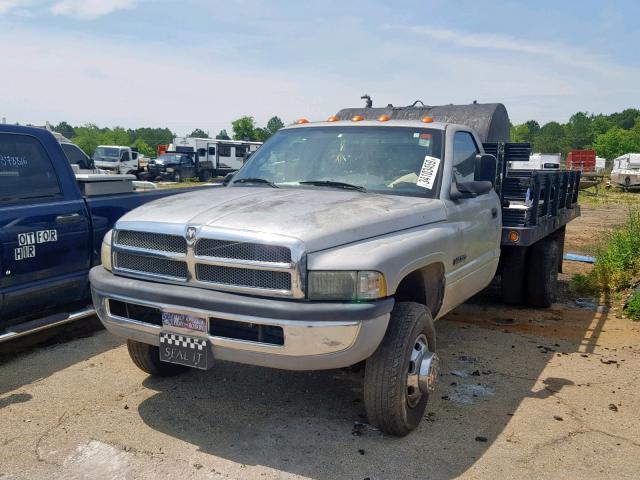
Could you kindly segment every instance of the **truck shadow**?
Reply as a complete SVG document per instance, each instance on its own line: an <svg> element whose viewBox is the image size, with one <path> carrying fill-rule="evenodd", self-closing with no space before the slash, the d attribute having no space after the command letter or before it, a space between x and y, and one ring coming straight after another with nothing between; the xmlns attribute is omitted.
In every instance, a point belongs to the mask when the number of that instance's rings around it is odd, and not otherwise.
<svg viewBox="0 0 640 480"><path fill-rule="evenodd" d="M120 345L123 341L111 335L94 335L103 328L97 317L90 317L79 321L26 336L15 340L0 344L0 395L16 389L52 375L59 371L107 351ZM22 394L14 394L0 402L0 409L12 403L25 402L31 400ZM51 355L49 348L55 346L57 355Z"/></svg>
<svg viewBox="0 0 640 480"><path fill-rule="evenodd" d="M545 375L545 368L553 357L578 352L588 356L596 344L607 314L558 305L547 310L511 309L495 302L490 294L463 305L437 323L439 351L442 359L440 382L431 400L421 426L409 436L400 439L386 436L367 424L362 399L361 373L342 371L296 373L219 362L211 371L189 373L177 379L146 379L143 385L158 392L140 404L139 413L146 424L155 430L197 446L203 452L247 466L262 466L315 479L356 478L419 478L442 479L455 478L473 466L505 429L522 403L542 401L574 383L571 379ZM551 414L544 421L554 422Z"/></svg>

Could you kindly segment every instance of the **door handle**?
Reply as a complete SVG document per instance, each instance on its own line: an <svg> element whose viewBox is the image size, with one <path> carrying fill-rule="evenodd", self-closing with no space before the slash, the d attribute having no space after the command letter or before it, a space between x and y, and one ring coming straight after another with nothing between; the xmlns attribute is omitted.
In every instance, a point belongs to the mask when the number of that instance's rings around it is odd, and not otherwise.
<svg viewBox="0 0 640 480"><path fill-rule="evenodd" d="M74 223L82 221L83 217L78 213L70 213L72 214L68 214L58 215L56 218L56 223L59 224Z"/></svg>
<svg viewBox="0 0 640 480"><path fill-rule="evenodd" d="M496 218L498 213L498 209L495 207L494 206L491 210L491 212L492 218Z"/></svg>

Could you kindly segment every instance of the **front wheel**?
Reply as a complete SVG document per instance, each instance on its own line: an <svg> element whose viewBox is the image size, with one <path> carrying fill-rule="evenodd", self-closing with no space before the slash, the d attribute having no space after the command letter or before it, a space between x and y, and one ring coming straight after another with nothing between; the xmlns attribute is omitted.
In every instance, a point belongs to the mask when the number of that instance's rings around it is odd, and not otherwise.
<svg viewBox="0 0 640 480"><path fill-rule="evenodd" d="M398 302L393 309L386 334L376 352L366 361L364 385L364 403L369 422L385 433L396 436L404 436L417 427L422 419L430 394L434 387L438 372L438 358L435 352L435 330L430 312L424 305L412 302Z"/></svg>
<svg viewBox="0 0 640 480"><path fill-rule="evenodd" d="M173 176L173 180L178 183L182 182L182 177L180 173L181 172L175 172Z"/></svg>
<svg viewBox="0 0 640 480"><path fill-rule="evenodd" d="M131 340L127 340L127 345L128 351L131 359L136 366L148 374L155 376L172 376L177 375L186 371L188 367L180 365L161 361L159 355L159 347Z"/></svg>

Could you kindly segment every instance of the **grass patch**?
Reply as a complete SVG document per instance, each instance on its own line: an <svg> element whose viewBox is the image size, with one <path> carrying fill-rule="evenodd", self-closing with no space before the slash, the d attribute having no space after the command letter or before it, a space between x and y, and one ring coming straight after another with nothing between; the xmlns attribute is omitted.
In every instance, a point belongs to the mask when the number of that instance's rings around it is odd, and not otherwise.
<svg viewBox="0 0 640 480"><path fill-rule="evenodd" d="M600 205L609 205L611 204L633 206L640 206L640 191L625 192L616 188L611 188L607 189L601 189L598 196L582 191L579 192L579 204Z"/></svg>
<svg viewBox="0 0 640 480"><path fill-rule="evenodd" d="M630 318L637 321L640 320L640 292L635 291L626 303L624 311Z"/></svg>
<svg viewBox="0 0 640 480"><path fill-rule="evenodd" d="M597 292L613 293L631 287L640 272L640 209L631 209L625 225L607 234L604 242L595 252L596 262L593 269L587 275L575 275L572 280L571 285L572 290L580 294L593 294Z"/></svg>

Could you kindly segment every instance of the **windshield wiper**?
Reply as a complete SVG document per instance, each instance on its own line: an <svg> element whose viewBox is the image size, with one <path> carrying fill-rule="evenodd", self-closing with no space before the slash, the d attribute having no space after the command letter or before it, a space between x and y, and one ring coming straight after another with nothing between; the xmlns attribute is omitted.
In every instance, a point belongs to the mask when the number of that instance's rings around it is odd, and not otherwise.
<svg viewBox="0 0 640 480"><path fill-rule="evenodd" d="M297 183L304 185L322 186L338 188L360 191L361 192L365 192L367 191L365 187L342 182L331 181L327 180L315 180L310 181L302 181Z"/></svg>
<svg viewBox="0 0 640 480"><path fill-rule="evenodd" d="M261 178L242 178L235 180L232 182L233 184L238 183L260 183L265 184L273 188L279 188L276 184L268 180Z"/></svg>

